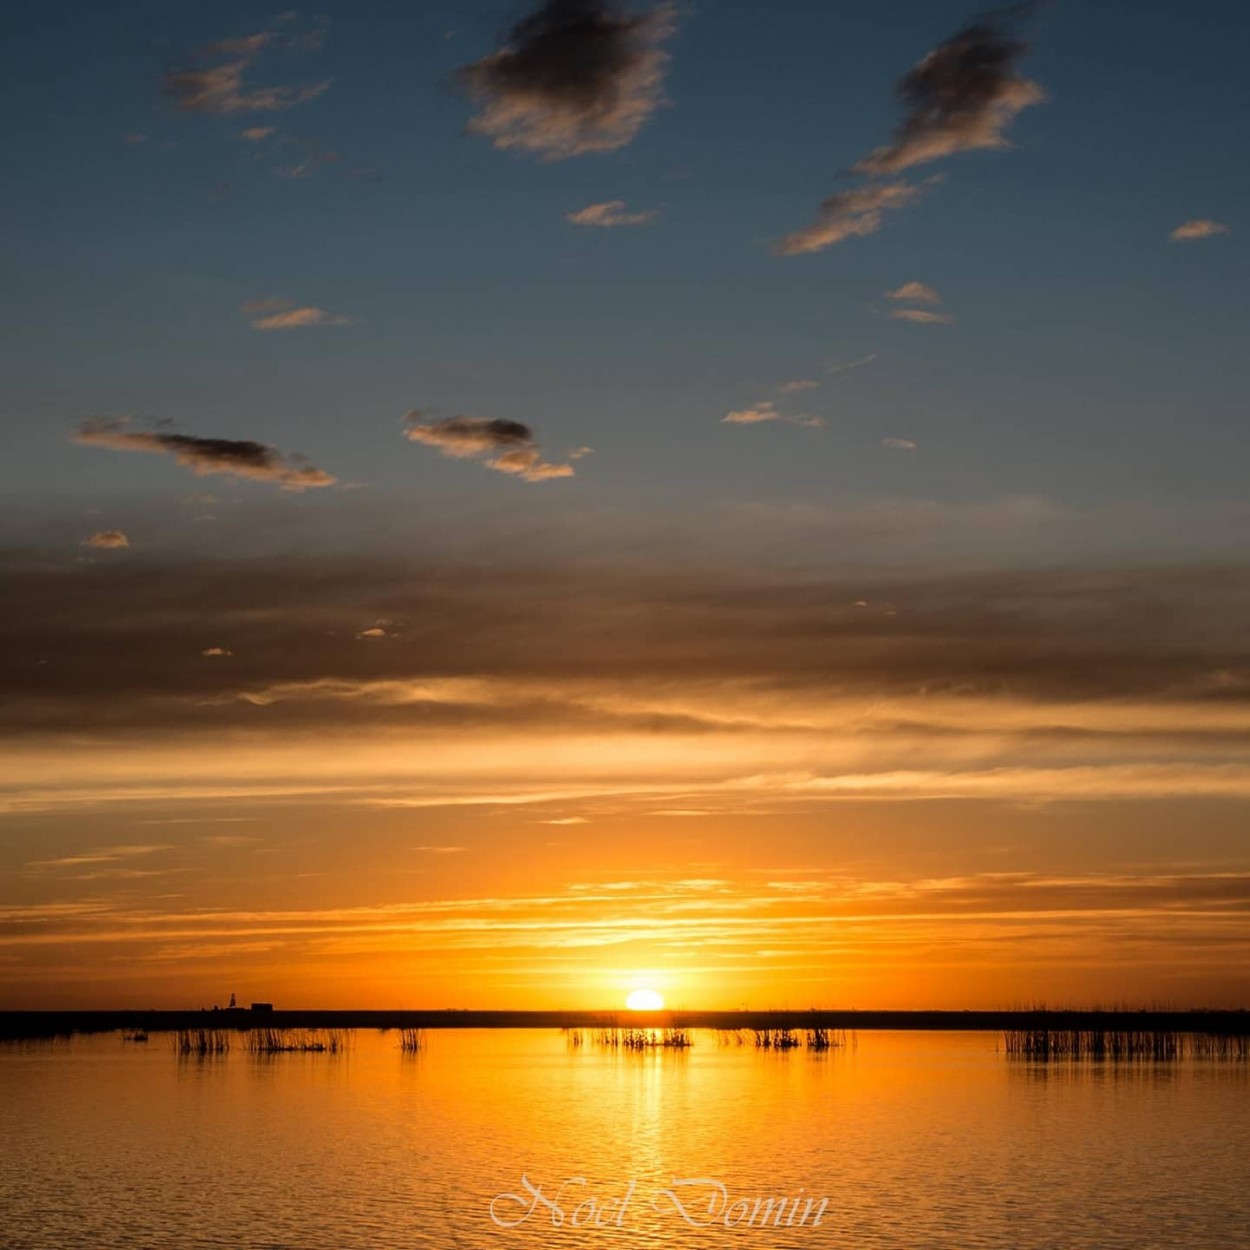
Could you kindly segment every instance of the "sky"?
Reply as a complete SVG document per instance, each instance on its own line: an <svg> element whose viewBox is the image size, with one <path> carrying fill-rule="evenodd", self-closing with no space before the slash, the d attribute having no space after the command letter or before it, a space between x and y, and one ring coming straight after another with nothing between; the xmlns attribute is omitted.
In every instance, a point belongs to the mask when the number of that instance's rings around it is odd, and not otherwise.
<svg viewBox="0 0 1250 1250"><path fill-rule="evenodd" d="M327 1007L618 1007L634 988L656 988L673 1007L1005 1007L1033 1004L1244 1005L1250 997L1250 571L1245 560L1247 196L1244 6L1049 3L983 12L950 2L611 5L600 0L378 3L283 11L246 4L21 5L0 51L0 123L10 157L2 221L0 548L9 605L0 620L0 1007L199 1006L238 998Z"/></svg>

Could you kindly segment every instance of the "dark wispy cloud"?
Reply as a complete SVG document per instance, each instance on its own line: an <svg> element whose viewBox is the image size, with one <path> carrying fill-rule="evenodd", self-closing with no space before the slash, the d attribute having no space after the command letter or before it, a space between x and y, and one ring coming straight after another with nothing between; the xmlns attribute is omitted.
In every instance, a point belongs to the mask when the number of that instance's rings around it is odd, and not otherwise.
<svg viewBox="0 0 1250 1250"><path fill-rule="evenodd" d="M319 47L320 39L310 46L301 35L282 35L269 29L246 37L223 40L200 49L191 56L189 64L166 72L162 80L163 90L177 108L183 111L217 115L283 111L313 99L322 94L329 86L329 80L303 85L251 85L244 80L264 50L278 45L308 51Z"/></svg>
<svg viewBox="0 0 1250 1250"><path fill-rule="evenodd" d="M919 184L900 182L875 183L835 193L823 200L812 224L783 237L776 250L783 255L795 255L819 251L848 238L873 234L881 228L886 213L896 211L918 200L935 180L931 178Z"/></svg>
<svg viewBox="0 0 1250 1250"><path fill-rule="evenodd" d="M489 468L533 482L575 476L573 465L547 462L543 459L533 429L522 423L505 419L461 416L433 420L416 409L405 416L405 434L409 439L435 448L451 458L479 460ZM588 454L589 449L578 449L578 456Z"/></svg>
<svg viewBox="0 0 1250 1250"><path fill-rule="evenodd" d="M605 0L548 0L513 26L500 49L460 70L460 81L480 109L469 125L469 131L489 137L498 149L516 148L553 159L618 149L628 144L663 100L662 82L669 55L662 48L675 29L674 8L666 4L643 13L624 12Z"/></svg>
<svg viewBox="0 0 1250 1250"><path fill-rule="evenodd" d="M220 474L273 483L292 491L332 485L337 478L296 456L286 456L273 447L256 441L199 437L160 430L152 431L132 430L128 418L91 418L81 424L73 435L74 441L86 445L121 451L167 454L198 475Z"/></svg>
<svg viewBox="0 0 1250 1250"><path fill-rule="evenodd" d="M864 185L827 197L812 224L783 238L777 249L784 256L818 251L849 238L872 234L881 228L884 213L913 203L935 178L916 185L901 181L883 181L911 168L967 151L1009 148L1004 131L1022 110L1047 98L1040 85L1017 74L1015 65L1029 46L1014 35L1015 26L1029 8L1022 6L981 17L930 51L899 82L896 90L906 110L892 142L852 165L850 172L869 179Z"/></svg>
<svg viewBox="0 0 1250 1250"><path fill-rule="evenodd" d="M351 319L330 313L316 306L299 306L290 300L275 297L246 302L240 307L254 329L268 331L349 324Z"/></svg>
<svg viewBox="0 0 1250 1250"><path fill-rule="evenodd" d="M1240 566L933 575L752 572L529 561L460 562L312 558L254 561L129 559L119 564L50 561L9 553L0 562L12 605L0 621L0 677L6 690L0 725L4 732L81 731L125 724L138 729L309 725L597 722L726 732L848 716L862 731L932 732L946 738L983 729L1076 742L1101 733L1138 741L1222 745L1221 762L1250 743L1250 642L1242 625L1250 608L1250 569ZM361 623L386 631L385 645L363 645Z"/></svg>
<svg viewBox="0 0 1250 1250"><path fill-rule="evenodd" d="M1175 228L1169 236L1172 241L1192 241L1228 233L1230 228L1226 225L1209 219L1193 219L1185 222Z"/></svg>
<svg viewBox="0 0 1250 1250"><path fill-rule="evenodd" d="M96 532L83 540L81 545L90 548L103 550L128 548L130 545L128 537L122 530L106 530Z"/></svg>
<svg viewBox="0 0 1250 1250"><path fill-rule="evenodd" d="M644 225L654 220L656 214L653 210L637 211L628 210L625 201L613 200L591 204L581 209L566 215L565 220L575 225L597 227L615 227Z"/></svg>
<svg viewBox="0 0 1250 1250"><path fill-rule="evenodd" d="M1004 131L1022 110L1046 99L1040 85L1016 73L1016 64L1029 46L1014 36L1009 13L979 18L931 51L902 78L896 90L906 112L892 143L874 151L854 166L854 172L874 175L895 174L909 168L966 151L1009 148Z"/></svg>

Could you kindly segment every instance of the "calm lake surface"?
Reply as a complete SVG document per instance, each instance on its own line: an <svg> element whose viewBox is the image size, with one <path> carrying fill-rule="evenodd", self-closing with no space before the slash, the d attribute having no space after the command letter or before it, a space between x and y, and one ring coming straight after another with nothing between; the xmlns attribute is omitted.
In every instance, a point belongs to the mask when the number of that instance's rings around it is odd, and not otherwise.
<svg viewBox="0 0 1250 1250"><path fill-rule="evenodd" d="M1244 1063L1030 1065L1004 1057L993 1034L863 1034L843 1051L778 1054L718 1045L715 1035L696 1031L690 1051L629 1054L570 1047L557 1031L436 1031L418 1057L403 1056L395 1034L355 1033L345 1054L249 1056L238 1046L223 1058L180 1060L159 1033L144 1046L111 1035L0 1049L0 1244L8 1250L216 1247L297 1250L405 1250L412 1247L823 1247L957 1250L1109 1247L1226 1250L1250 1247L1250 1073Z"/></svg>

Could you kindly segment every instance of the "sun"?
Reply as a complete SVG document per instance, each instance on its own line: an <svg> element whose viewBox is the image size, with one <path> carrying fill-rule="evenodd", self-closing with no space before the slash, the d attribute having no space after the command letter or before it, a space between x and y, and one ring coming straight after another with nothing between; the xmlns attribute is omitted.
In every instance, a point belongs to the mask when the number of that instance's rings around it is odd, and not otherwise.
<svg viewBox="0 0 1250 1250"><path fill-rule="evenodd" d="M626 1008L635 1011L655 1011L662 1010L664 1006L664 1001L662 997L656 990L648 988L636 989L629 994L626 1000Z"/></svg>

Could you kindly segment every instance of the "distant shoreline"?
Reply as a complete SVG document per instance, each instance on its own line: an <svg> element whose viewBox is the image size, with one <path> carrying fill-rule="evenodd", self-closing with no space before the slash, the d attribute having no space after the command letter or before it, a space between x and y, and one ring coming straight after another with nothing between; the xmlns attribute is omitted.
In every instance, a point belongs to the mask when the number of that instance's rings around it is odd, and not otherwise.
<svg viewBox="0 0 1250 1250"><path fill-rule="evenodd" d="M999 1032L1035 1029L1148 1031L1250 1035L1250 1010L981 1010L879 1011L827 1010L611 1012L607 1011L371 1010L278 1010L259 1012L241 1008L188 1010L0 1011L0 1040L18 1040L128 1030L165 1032L206 1027L247 1030L253 1027L308 1029L582 1029L618 1026L705 1029L821 1028L850 1031L920 1031Z"/></svg>

